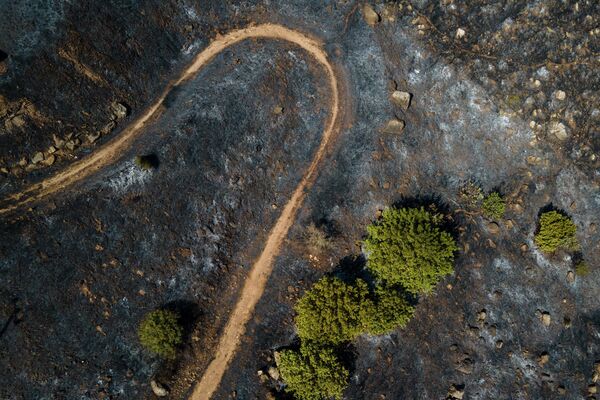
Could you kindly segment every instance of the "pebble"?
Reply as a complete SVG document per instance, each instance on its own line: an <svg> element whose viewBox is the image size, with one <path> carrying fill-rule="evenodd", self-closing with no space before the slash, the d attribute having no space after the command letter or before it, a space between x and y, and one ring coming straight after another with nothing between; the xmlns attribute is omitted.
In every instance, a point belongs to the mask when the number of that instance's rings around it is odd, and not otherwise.
<svg viewBox="0 0 600 400"><path fill-rule="evenodd" d="M460 39L464 37L466 33L466 31L464 29L460 28L459 27L456 31L455 37L458 39Z"/></svg>
<svg viewBox="0 0 600 400"><path fill-rule="evenodd" d="M128 112L127 106L122 103L118 102L113 102L111 105L111 110L114 116L117 120L125 118L127 116Z"/></svg>
<svg viewBox="0 0 600 400"><path fill-rule="evenodd" d="M274 380L279 380L280 378L280 374L277 368L276 368L272 366L268 368L268 375Z"/></svg>
<svg viewBox="0 0 600 400"><path fill-rule="evenodd" d="M543 312L541 316L541 320L544 326L548 327L549 326L550 326L551 321L551 317L549 313L547 312Z"/></svg>
<svg viewBox="0 0 600 400"><path fill-rule="evenodd" d="M575 275L573 271L568 271L567 276L567 280L569 283L573 283L575 280Z"/></svg>
<svg viewBox="0 0 600 400"><path fill-rule="evenodd" d="M553 95L557 100L561 101L565 100L566 96L566 93L562 90L558 90L554 92Z"/></svg>
<svg viewBox="0 0 600 400"><path fill-rule="evenodd" d="M56 158L55 155L51 154L49 156L44 159L41 163L46 166L50 166L54 164Z"/></svg>
<svg viewBox="0 0 600 400"><path fill-rule="evenodd" d="M495 222L488 222L487 224L487 228L490 233L494 234L498 234L500 231L499 225Z"/></svg>
<svg viewBox="0 0 600 400"><path fill-rule="evenodd" d="M35 153L31 160L32 163L35 164L36 164L44 160L44 156L43 153L39 152Z"/></svg>

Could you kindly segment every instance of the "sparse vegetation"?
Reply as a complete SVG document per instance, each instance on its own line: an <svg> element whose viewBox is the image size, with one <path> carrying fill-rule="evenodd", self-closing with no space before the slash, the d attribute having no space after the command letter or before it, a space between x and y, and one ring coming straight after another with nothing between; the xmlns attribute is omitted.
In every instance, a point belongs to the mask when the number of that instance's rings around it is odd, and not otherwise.
<svg viewBox="0 0 600 400"><path fill-rule="evenodd" d="M494 220L498 220L503 218L505 212L506 204L504 198L497 192L493 192L484 198L482 205L482 211L484 216L490 219Z"/></svg>
<svg viewBox="0 0 600 400"><path fill-rule="evenodd" d="M583 260L581 260L576 263L575 268L575 274L582 277L588 275L589 273L589 267L587 263Z"/></svg>
<svg viewBox="0 0 600 400"><path fill-rule="evenodd" d="M292 393L300 400L319 400L332 399L341 400L343 392L347 385L349 373L339 360L332 349L327 347L320 347L310 343L303 343L299 351L287 350L281 352L278 363L278 367L281 375L286 384L286 391Z"/></svg>
<svg viewBox="0 0 600 400"><path fill-rule="evenodd" d="M305 234L305 242L310 251L317 253L325 251L331 248L331 241L324 230L319 228L313 223L312 223L306 227Z"/></svg>
<svg viewBox="0 0 600 400"><path fill-rule="evenodd" d="M368 298L369 291L365 281L357 280L352 286L336 278L326 276L313 285L298 302L295 308L297 315L295 320L299 336L304 341L309 341L322 344L339 344L343 342L350 341L365 331L369 313L373 308L372 301Z"/></svg>
<svg viewBox="0 0 600 400"><path fill-rule="evenodd" d="M454 252L458 249L451 235L441 228L443 215L430 212L422 208L390 208L384 211L380 220L368 227L368 236L364 243L368 259L367 268L379 279L389 285L400 285L411 294L430 293L441 278L453 272Z"/></svg>
<svg viewBox="0 0 600 400"><path fill-rule="evenodd" d="M147 314L141 323L138 330L138 334L141 344L149 350L164 358L174 358L176 353L176 348L182 342L183 330L178 320L179 316L175 312L166 310L156 310Z"/></svg>
<svg viewBox="0 0 600 400"><path fill-rule="evenodd" d="M393 288L382 286L375 287L375 303L373 309L369 314L368 333L375 335L380 335L389 333L399 327L404 327L412 317L414 313L414 308L410 305L402 294L397 290Z"/></svg>
<svg viewBox="0 0 600 400"><path fill-rule="evenodd" d="M464 185L460 188L459 195L466 207L471 208L478 208L480 203L484 198L483 192L481 188L476 184L470 181Z"/></svg>
<svg viewBox="0 0 600 400"><path fill-rule="evenodd" d="M556 252L558 249L573 250L578 250L580 246L576 237L576 226L570 218L556 211L549 211L541 214L539 221L539 230L535 237L534 241L541 251L548 253Z"/></svg>

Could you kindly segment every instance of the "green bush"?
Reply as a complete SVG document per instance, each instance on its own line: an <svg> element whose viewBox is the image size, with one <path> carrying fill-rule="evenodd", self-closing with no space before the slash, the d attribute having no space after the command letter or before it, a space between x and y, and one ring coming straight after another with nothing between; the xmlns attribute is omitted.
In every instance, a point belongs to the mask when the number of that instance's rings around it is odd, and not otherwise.
<svg viewBox="0 0 600 400"><path fill-rule="evenodd" d="M174 358L176 353L177 346L182 342L183 330L178 321L178 315L174 312L166 310L156 310L147 314L141 323L138 330L138 334L141 344L149 350L165 358Z"/></svg>
<svg viewBox="0 0 600 400"><path fill-rule="evenodd" d="M580 247L576 237L576 226L570 218L556 211L543 212L539 220L539 230L534 239L536 245L544 252L550 253L555 251L560 248L568 250L578 250Z"/></svg>
<svg viewBox="0 0 600 400"><path fill-rule="evenodd" d="M466 207L471 208L477 208L484 197L482 189L476 184L470 181L461 187L459 191L459 195L462 201Z"/></svg>
<svg viewBox="0 0 600 400"><path fill-rule="evenodd" d="M406 300L396 289L378 285L375 289L375 304L372 311L369 315L368 333L375 335L380 335L389 333L398 327L404 327L412 317L414 313L414 308Z"/></svg>
<svg viewBox="0 0 600 400"><path fill-rule="evenodd" d="M498 192L493 192L484 199L482 203L482 211L484 216L490 219L494 220L498 220L504 217L505 209L506 205L504 199Z"/></svg>
<svg viewBox="0 0 600 400"><path fill-rule="evenodd" d="M305 241L308 248L315 253L319 253L329 249L332 247L331 240L323 230L319 228L314 224L310 223L312 224L308 225L305 231Z"/></svg>
<svg viewBox="0 0 600 400"><path fill-rule="evenodd" d="M441 229L443 215L435 213L431 213L422 208L388 208L383 213L381 219L368 227L368 236L364 243L364 247L368 258L367 268L379 279L391 286L399 284L411 294L430 293L441 278L446 275L453 273L454 252L458 249L451 234Z"/></svg>
<svg viewBox="0 0 600 400"><path fill-rule="evenodd" d="M278 363L278 368L282 378L286 385L285 390L293 394L300 400L317 400L332 399L341 400L343 392L347 385L349 374L348 370L342 365L331 348L322 348L315 345L303 343L299 351L287 350L281 352Z"/></svg>
<svg viewBox="0 0 600 400"><path fill-rule="evenodd" d="M365 331L368 314L372 309L373 305L369 297L369 291L365 282L358 279L354 285L347 284L337 278L329 277L324 277L312 286L296 304L295 308L297 315L295 320L299 336L304 341L310 341L323 344L338 344L346 341L350 341Z"/></svg>

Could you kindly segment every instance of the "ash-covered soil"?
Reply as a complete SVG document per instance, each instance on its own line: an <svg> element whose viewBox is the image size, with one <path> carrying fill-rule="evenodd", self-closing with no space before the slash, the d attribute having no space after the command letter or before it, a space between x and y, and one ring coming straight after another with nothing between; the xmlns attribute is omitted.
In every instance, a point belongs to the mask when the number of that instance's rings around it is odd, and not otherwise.
<svg viewBox="0 0 600 400"><path fill-rule="evenodd" d="M362 2L281 1L247 2L61 2L1 2L0 45L0 140L0 192L5 196L58 170L120 133L216 34L251 23L275 22L320 38L341 75L347 99L346 124L300 212L239 349L214 398L264 399L277 383L261 383L256 371L272 365L273 350L291 344L295 337L292 306L301 293L326 272L360 266L360 240L380 209L406 199L432 199L454 217L460 248L455 274L441 283L435 295L420 299L415 316L406 328L384 337L361 337L351 350L356 354L346 399L445 399L452 384L464 390L464 399L583 399L593 395L594 363L600 359L600 248L599 99L600 6L595 1L489 1L470 4L449 0L374 4L381 20L371 27L363 19ZM168 108L121 160L80 185L32 208L2 217L0 236L0 397L8 399L152 399L149 382L154 373L171 390L170 398L183 398L208 363L250 265L316 149L327 116L329 99L321 69L300 50L283 42L246 41L223 52L168 101ZM550 204L569 213L575 221L590 275L566 279L574 261L571 254L542 255L532 243L538 212ZM185 311L188 335L178 363L163 363L140 347L135 330L144 313L163 305ZM507 215L497 228L466 208L458 189L470 180L486 191L499 190L509 202ZM324 225L333 236L334 249L324 254L311 255L302 238L308 224ZM132 163L135 154L157 154L159 168L143 172ZM407 112L395 107L388 96L397 88L414 94ZM401 134L384 133L382 129L391 118L407 121ZM115 116L114 102L126 106L126 116ZM46 162L55 154L53 163L31 162L38 151ZM66 142L50 154L55 135ZM108 125L112 128L92 141L88 140Z"/></svg>

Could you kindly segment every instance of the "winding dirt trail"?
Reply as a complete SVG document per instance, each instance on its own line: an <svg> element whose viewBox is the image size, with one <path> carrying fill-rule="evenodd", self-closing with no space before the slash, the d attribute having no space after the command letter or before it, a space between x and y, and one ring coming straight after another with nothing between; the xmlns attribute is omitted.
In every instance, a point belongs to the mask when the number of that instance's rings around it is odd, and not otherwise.
<svg viewBox="0 0 600 400"><path fill-rule="evenodd" d="M319 166L325 156L328 145L339 131L340 119L341 115L338 83L334 69L320 43L299 32L274 24L262 24L234 31L216 38L211 44L197 55L192 63L177 80L169 84L159 99L117 137L87 157L73 164L49 178L5 199L6 204L11 204L0 209L0 215L10 212L43 199L80 181L116 161L142 132L144 127L162 113L162 104L169 93L178 85L193 77L220 52L232 45L251 38L265 38L290 42L304 49L324 69L330 88L330 112L320 144L310 164L269 234L261 254L254 263L248 275L239 298L220 338L215 355L201 379L196 385L191 396L191 400L208 400L218 387L246 329L246 325L264 291L266 283L272 271L274 261L304 199L307 190L313 183Z"/></svg>

